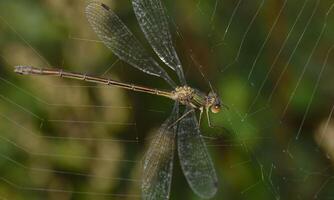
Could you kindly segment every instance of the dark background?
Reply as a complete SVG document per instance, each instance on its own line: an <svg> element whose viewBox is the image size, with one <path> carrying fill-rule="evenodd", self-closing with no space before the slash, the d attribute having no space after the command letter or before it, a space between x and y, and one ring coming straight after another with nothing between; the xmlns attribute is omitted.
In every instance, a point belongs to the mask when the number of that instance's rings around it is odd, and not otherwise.
<svg viewBox="0 0 334 200"><path fill-rule="evenodd" d="M220 183L219 190L214 199L334 199L333 187L334 125L332 113L334 104L333 70L334 20L333 2L328 0L270 1L195 0L163 1L168 11L175 45L183 65L189 84L205 92L209 91L207 79L218 89L223 101L230 109L212 116L213 123L225 127L228 131L208 127L204 118L201 128L218 174ZM98 42L84 15L85 1L53 0L0 0L0 199L140 199L141 160L150 140L159 126L169 114L173 103L165 98L54 77L23 77L13 73L13 66L21 64L39 67L56 67L78 72L87 73L159 88L170 89L162 80L145 74L118 60L102 43ZM129 1L105 1L121 18L149 50L153 53L141 32ZM187 185L176 156L170 199L199 199ZM167 69L175 80L175 75Z"/></svg>

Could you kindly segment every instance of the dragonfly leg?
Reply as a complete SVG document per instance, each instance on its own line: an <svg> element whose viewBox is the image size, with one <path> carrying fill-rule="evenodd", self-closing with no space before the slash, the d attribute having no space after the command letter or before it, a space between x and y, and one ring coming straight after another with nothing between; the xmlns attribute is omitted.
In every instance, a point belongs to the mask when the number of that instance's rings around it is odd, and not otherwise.
<svg viewBox="0 0 334 200"><path fill-rule="evenodd" d="M198 120L199 124L199 128L200 126L203 112L203 107L201 107L199 108L200 112L199 117L199 122Z"/></svg>
<svg viewBox="0 0 334 200"><path fill-rule="evenodd" d="M211 122L209 113L209 109L206 109L206 113L208 122L208 126L211 128L217 128L222 129L228 133L231 133L229 130L222 126L213 125Z"/></svg>
<svg viewBox="0 0 334 200"><path fill-rule="evenodd" d="M208 126L211 128L214 128L212 124L211 123L209 112L209 110L207 107L206 112L208 122Z"/></svg>
<svg viewBox="0 0 334 200"><path fill-rule="evenodd" d="M195 111L192 109L190 110L182 115L182 116L178 118L175 122L171 124L168 128L173 127L175 125L181 120L191 113Z"/></svg>

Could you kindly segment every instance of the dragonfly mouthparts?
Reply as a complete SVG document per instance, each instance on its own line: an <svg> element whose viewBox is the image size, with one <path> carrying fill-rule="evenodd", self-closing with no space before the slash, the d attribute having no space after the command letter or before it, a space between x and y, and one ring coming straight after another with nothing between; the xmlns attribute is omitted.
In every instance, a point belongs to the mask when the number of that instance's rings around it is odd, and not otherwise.
<svg viewBox="0 0 334 200"><path fill-rule="evenodd" d="M28 66L15 66L14 68L14 72L19 74L26 75L32 74L31 73L31 72L33 68L34 67Z"/></svg>

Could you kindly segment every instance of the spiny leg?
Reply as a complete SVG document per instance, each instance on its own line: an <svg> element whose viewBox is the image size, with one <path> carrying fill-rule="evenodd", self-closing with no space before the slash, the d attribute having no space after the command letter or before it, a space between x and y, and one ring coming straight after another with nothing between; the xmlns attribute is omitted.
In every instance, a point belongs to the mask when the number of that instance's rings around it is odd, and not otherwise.
<svg viewBox="0 0 334 200"><path fill-rule="evenodd" d="M211 123L209 112L209 110L207 107L206 112L208 122L208 126L211 128L213 128L212 124Z"/></svg>
<svg viewBox="0 0 334 200"><path fill-rule="evenodd" d="M199 119L199 128L201 124L201 122L203 111L203 107L200 107L199 110L200 110Z"/></svg>
<svg viewBox="0 0 334 200"><path fill-rule="evenodd" d="M189 111L185 113L180 117L173 123L167 128L169 128L177 124L177 123L188 115L192 112L194 112L194 110L192 109L190 110Z"/></svg>
<svg viewBox="0 0 334 200"><path fill-rule="evenodd" d="M217 128L222 129L227 132L230 133L231 133L229 130L222 126L213 125L211 122L211 121L209 113L209 109L206 109L206 113L208 122L208 126L211 128Z"/></svg>

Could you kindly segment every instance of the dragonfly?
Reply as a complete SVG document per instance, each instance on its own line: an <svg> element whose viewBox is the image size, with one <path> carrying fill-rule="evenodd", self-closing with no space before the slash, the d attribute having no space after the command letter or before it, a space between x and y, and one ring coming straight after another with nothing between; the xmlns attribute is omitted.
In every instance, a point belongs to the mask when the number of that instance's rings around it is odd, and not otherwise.
<svg viewBox="0 0 334 200"><path fill-rule="evenodd" d="M132 0L132 6L141 29L149 43L162 62L175 72L179 80L179 86L172 80L167 72L151 56L117 15L104 3L92 2L87 5L85 12L89 23L100 40L121 60L125 62L147 74L164 79L173 89L167 90L152 88L84 74L66 71L54 68L38 68L25 65L15 66L14 72L23 75L44 75L75 79L122 88L133 91L147 93L164 97L174 100L174 106L170 115L162 124L155 134L143 159L143 169L141 187L143 199L169 199L172 179L174 152L177 146L178 155L183 173L193 192L202 198L212 198L218 191L218 180L216 172L199 128L202 114L205 111L210 126L209 112L216 113L220 112L224 105L217 92L212 89L207 94L187 85L182 66L172 42L172 37L169 28L168 17L164 6L160 0ZM200 111L199 121L196 116L196 111ZM184 106L183 113L180 113L180 106Z"/></svg>

